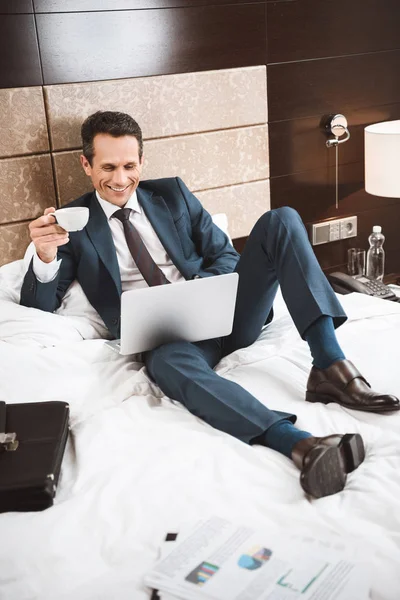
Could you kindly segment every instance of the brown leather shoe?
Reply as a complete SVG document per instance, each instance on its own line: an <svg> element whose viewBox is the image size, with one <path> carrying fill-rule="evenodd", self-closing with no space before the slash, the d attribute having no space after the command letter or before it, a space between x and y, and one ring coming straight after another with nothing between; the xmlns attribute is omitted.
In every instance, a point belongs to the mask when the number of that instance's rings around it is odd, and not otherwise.
<svg viewBox="0 0 400 600"><path fill-rule="evenodd" d="M292 449L292 458L297 467L301 470L300 483L304 491L315 498L319 498L334 494L342 490L345 486L347 474L353 471L363 462L365 455L363 440L359 434L347 434L343 435L332 435L320 438L311 437L298 441Z"/></svg>
<svg viewBox="0 0 400 600"><path fill-rule="evenodd" d="M312 367L307 384L306 400L310 402L321 402L325 404L333 402L337 403L349 409L381 413L396 411L400 409L400 403L398 398L392 395L378 393L371 390L370 384L366 380L349 360L341 360L334 363L325 369L320 369Z"/></svg>

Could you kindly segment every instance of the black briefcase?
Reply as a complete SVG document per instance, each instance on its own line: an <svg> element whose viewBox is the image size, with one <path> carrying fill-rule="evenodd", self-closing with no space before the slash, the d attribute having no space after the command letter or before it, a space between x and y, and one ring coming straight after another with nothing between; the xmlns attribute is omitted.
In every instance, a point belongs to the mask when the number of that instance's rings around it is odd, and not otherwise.
<svg viewBox="0 0 400 600"><path fill-rule="evenodd" d="M51 506L55 495L68 433L69 407L67 403L59 401L13 404L8 404L0 401L0 512L17 511L39 511Z"/></svg>

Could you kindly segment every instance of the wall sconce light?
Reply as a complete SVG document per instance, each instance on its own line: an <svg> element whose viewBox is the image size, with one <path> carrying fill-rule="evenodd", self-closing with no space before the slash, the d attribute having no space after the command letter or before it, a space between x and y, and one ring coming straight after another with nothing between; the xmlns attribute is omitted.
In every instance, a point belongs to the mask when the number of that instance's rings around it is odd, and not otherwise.
<svg viewBox="0 0 400 600"><path fill-rule="evenodd" d="M326 140L326 146L329 148L334 146L336 150L335 155L335 206L337 210L339 207L339 176L338 167L339 163L338 148L339 144L346 142L350 137L350 133L348 129L347 118L341 114L330 114L332 115L327 115L322 118L321 125L327 135L334 135L334 138ZM338 138L345 135L344 139L340 140Z"/></svg>
<svg viewBox="0 0 400 600"><path fill-rule="evenodd" d="M385 197L400 197L400 120L377 123L367 126L364 131L365 143L365 189L370 194Z"/></svg>
<svg viewBox="0 0 400 600"><path fill-rule="evenodd" d="M329 135L333 134L335 137L326 141L326 145L329 149L329 147L336 146L345 142L350 138L350 133L348 129L348 125L347 120L344 115L340 114L334 115L328 115L324 120L324 126L325 130ZM342 140L338 140L343 135L347 136Z"/></svg>

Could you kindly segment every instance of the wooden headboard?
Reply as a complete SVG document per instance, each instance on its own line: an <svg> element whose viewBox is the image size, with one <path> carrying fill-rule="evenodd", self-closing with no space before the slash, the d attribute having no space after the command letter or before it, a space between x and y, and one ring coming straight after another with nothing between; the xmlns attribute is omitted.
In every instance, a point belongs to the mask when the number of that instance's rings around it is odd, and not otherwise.
<svg viewBox="0 0 400 600"><path fill-rule="evenodd" d="M0 89L0 128L3 133L0 143L0 265L21 258L29 242L28 223L50 205L60 207L93 188L79 164L81 123L90 114L98 110L116 110L130 113L143 129L145 162L142 179L149 179L179 175L211 214L227 213L231 238L247 236L257 217L270 208L267 111L266 66L253 67L86 83L7 89Z"/></svg>

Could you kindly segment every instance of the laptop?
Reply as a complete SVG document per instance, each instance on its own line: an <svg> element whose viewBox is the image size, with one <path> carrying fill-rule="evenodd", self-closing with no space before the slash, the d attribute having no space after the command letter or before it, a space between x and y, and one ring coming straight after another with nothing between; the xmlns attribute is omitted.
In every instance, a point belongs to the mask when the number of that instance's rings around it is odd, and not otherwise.
<svg viewBox="0 0 400 600"><path fill-rule="evenodd" d="M229 335L232 330L239 275L235 273L229 273L165 285L154 286L123 292L121 296L121 339L105 342L108 346L122 355L135 354L154 349L162 344L177 341L194 342Z"/></svg>

